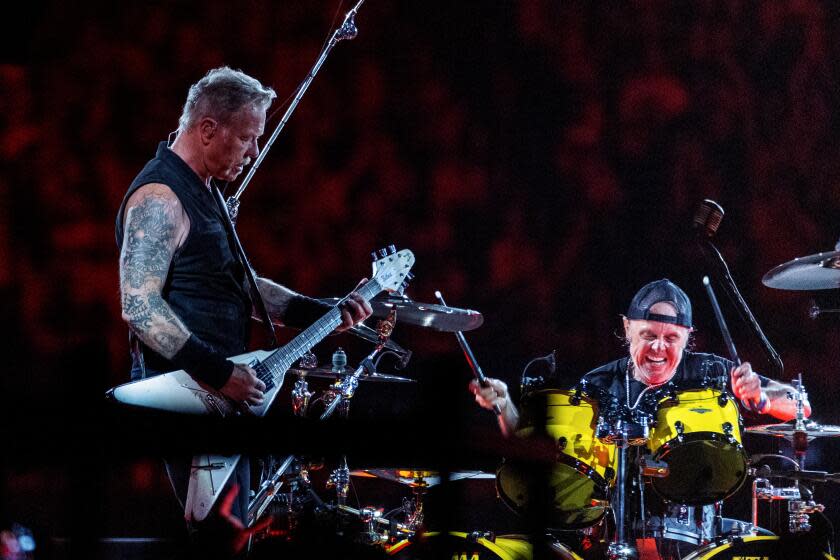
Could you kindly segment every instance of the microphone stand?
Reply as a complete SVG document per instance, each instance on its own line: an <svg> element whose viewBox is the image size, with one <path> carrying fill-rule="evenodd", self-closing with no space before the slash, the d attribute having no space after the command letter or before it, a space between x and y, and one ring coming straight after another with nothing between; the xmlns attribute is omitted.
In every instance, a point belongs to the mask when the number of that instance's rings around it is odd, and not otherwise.
<svg viewBox="0 0 840 560"><path fill-rule="evenodd" d="M353 40L357 35L358 31L354 18L364 0L359 0L357 4L347 13L341 26L336 29L327 43L322 50L310 72L299 86L293 99L277 126L274 130L235 193L227 199L226 203L231 220L235 224L237 218L241 196L276 139L296 108L298 104L334 46L342 40Z"/></svg>
<svg viewBox="0 0 840 560"><path fill-rule="evenodd" d="M776 370L776 379L782 379L784 371L784 366L780 357L765 335L738 289L726 263L722 256L711 240L719 225L723 215L723 209L713 201L705 200L694 220L696 226L703 226L702 236L698 235L697 241L707 261L711 263L717 270L717 277L742 319L745 321L759 341L770 363Z"/></svg>

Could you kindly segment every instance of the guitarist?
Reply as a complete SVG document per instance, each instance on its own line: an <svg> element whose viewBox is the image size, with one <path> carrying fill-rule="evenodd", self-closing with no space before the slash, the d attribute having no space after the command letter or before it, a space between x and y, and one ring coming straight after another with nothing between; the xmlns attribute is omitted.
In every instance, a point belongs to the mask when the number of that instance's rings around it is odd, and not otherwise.
<svg viewBox="0 0 840 560"><path fill-rule="evenodd" d="M252 314L277 320L289 326L304 328L325 314L330 307L266 279L254 277L236 243L235 234L223 208L214 181L233 182L259 154L258 140L263 134L267 110L277 94L241 71L223 67L212 70L190 88L174 141L159 143L155 156L130 184L116 219L116 238L121 250L119 264L122 317L129 325L132 350L132 380L180 369L216 389L236 403L261 405L266 387L251 368L226 359L246 351L248 340L248 321ZM355 290L342 304L340 330L346 330L371 315L371 307ZM190 460L167 461L167 470L180 502L185 503ZM232 481L248 490L248 461L243 459ZM232 512L243 520L247 512L248 492L244 490Z"/></svg>

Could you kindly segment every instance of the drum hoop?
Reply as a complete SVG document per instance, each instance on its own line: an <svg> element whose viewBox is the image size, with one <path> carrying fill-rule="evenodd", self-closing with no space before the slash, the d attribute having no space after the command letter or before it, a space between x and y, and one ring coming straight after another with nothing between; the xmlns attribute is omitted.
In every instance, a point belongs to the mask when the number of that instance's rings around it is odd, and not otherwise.
<svg viewBox="0 0 840 560"><path fill-rule="evenodd" d="M593 467L586 463L570 456L562 452L557 458L557 462L561 463L572 468L580 474L590 479L600 491L605 492L608 487L608 483L605 478L600 475Z"/></svg>
<svg viewBox="0 0 840 560"><path fill-rule="evenodd" d="M694 432L675 437L662 444L656 451L654 455L654 460L659 460L665 457L668 453L684 444L699 441L708 441L710 440L718 442L727 443L734 446L737 451L741 454L745 464L748 462L748 456L742 444L737 440L730 436L715 432L704 431L702 432Z"/></svg>
<svg viewBox="0 0 840 560"><path fill-rule="evenodd" d="M736 536L730 536L716 539L692 552L688 558L695 559L699 559L705 557L708 553L716 551L724 551L732 547L733 544L739 544L743 542L778 541L781 538L777 535L753 535L743 536L740 535ZM828 559L835 558L826 552L823 552L824 557Z"/></svg>

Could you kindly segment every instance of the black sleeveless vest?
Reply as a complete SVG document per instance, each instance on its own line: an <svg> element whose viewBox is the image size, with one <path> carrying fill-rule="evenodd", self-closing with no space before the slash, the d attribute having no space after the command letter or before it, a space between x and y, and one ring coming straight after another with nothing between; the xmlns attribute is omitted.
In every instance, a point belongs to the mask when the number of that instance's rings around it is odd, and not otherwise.
<svg viewBox="0 0 840 560"><path fill-rule="evenodd" d="M184 208L190 220L189 234L184 244L174 255L163 290L163 298L192 333L229 357L246 351L248 339L248 324L251 312L251 302L245 272L226 230L221 212L212 194L191 168L176 154L168 148L166 142L160 142L155 158L148 162L131 184L121 204L116 221L116 236L118 247L122 247L124 228L124 214L126 202L137 189L149 183L161 183L171 188ZM132 352L132 379L178 369L162 356L140 343L138 352Z"/></svg>

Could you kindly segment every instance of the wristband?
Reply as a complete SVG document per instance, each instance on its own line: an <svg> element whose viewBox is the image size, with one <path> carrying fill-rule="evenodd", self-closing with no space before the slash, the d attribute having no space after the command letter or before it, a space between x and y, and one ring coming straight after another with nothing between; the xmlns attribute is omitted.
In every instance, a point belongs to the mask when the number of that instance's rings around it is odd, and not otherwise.
<svg viewBox="0 0 840 560"><path fill-rule="evenodd" d="M312 298L298 294L292 297L289 301L283 316L283 323L287 326L295 328L303 328L307 327L319 319L329 311L333 307L328 304L324 303Z"/></svg>
<svg viewBox="0 0 840 560"><path fill-rule="evenodd" d="M234 364L212 348L205 342L191 334L184 346L174 355L171 361L179 368L184 370L195 378L208 384L218 390L225 385L233 372Z"/></svg>
<svg viewBox="0 0 840 560"><path fill-rule="evenodd" d="M760 393L760 398L757 404L752 401L742 400L742 402L746 408L753 412L761 414L768 414L772 406L767 396L765 391L762 390Z"/></svg>

